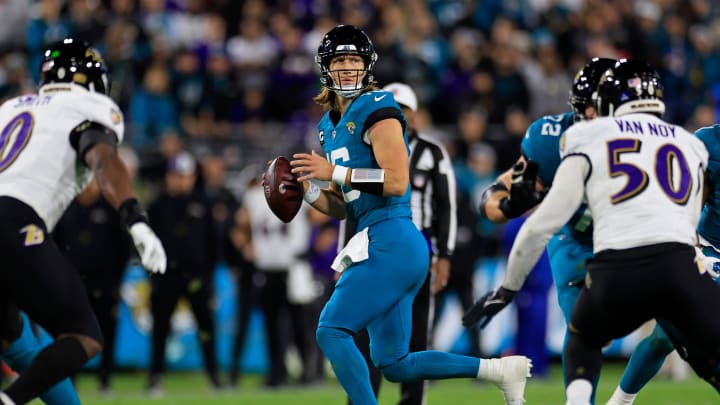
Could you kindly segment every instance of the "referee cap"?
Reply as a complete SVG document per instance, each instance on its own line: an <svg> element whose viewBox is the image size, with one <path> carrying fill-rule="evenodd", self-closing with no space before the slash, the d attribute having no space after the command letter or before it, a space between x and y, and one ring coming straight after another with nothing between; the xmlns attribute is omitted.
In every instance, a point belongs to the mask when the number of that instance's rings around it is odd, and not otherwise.
<svg viewBox="0 0 720 405"><path fill-rule="evenodd" d="M394 95L395 100L399 105L404 106L416 113L418 105L417 97L415 93L409 85L403 83L395 82L385 86L383 90L390 92Z"/></svg>

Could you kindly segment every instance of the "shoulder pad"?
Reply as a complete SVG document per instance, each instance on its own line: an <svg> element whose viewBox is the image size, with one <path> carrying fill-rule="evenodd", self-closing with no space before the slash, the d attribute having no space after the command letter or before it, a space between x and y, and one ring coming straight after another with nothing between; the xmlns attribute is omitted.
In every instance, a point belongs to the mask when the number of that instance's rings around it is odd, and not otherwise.
<svg viewBox="0 0 720 405"><path fill-rule="evenodd" d="M122 113L116 103L108 97L102 94L91 92L74 92L71 107L80 110L85 117L87 121L91 121L102 125L113 131L117 136L118 142L122 142L124 135L124 118Z"/></svg>

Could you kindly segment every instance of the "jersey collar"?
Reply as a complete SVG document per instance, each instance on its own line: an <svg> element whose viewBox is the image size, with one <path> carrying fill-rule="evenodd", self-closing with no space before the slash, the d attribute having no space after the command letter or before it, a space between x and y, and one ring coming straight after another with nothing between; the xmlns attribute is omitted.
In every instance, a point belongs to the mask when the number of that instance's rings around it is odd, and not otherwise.
<svg viewBox="0 0 720 405"><path fill-rule="evenodd" d="M42 86L39 90L39 94L50 94L65 91L80 91L89 92L89 90L82 86L72 83L50 83Z"/></svg>

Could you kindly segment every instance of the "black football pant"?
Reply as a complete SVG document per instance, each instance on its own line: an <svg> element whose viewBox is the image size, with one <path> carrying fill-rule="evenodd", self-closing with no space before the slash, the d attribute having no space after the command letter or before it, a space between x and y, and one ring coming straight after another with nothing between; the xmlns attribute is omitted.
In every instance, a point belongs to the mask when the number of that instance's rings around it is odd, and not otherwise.
<svg viewBox="0 0 720 405"><path fill-rule="evenodd" d="M27 205L13 198L0 196L0 240L2 263L0 267L0 312L3 322L0 326L0 336L8 340L17 339L17 307L25 312L29 318L41 325L56 341L39 353L35 360L4 392L19 404L26 403L47 390L61 380L75 373L89 360L85 349L75 337L63 337L68 334L88 337L102 345L104 341L78 272L56 245L48 233L43 220Z"/></svg>
<svg viewBox="0 0 720 405"><path fill-rule="evenodd" d="M720 319L714 311L720 299L720 288L707 273L701 273L695 261L695 251L693 247L677 243L664 243L637 248L599 252L588 264L588 277L575 305L572 313L569 338L565 353L567 382L580 377L594 382L599 374L602 361L601 347L611 340L627 335L650 319L657 318L673 326L662 328L671 335L682 336L683 340L697 352L702 350L701 363L691 364L701 377L710 380L711 369L716 371L720 356ZM684 348L678 347L681 354Z"/></svg>
<svg viewBox="0 0 720 405"><path fill-rule="evenodd" d="M303 364L303 380L310 378L311 374L310 368L314 368L311 352L313 348L313 337L309 328L305 308L300 305L289 303L287 296L287 281L288 275L287 271L261 271L265 278L265 282L262 288L260 300L263 311L269 352L270 370L265 382L266 386L278 386L287 384L288 375L285 363L285 357L290 341L294 343L301 357Z"/></svg>
<svg viewBox="0 0 720 405"><path fill-rule="evenodd" d="M205 369L213 385L219 385L217 360L215 353L215 335L214 324L210 306L210 293L211 287L209 278L176 273L169 273L152 277L151 307L153 319L152 354L151 375L161 375L165 369L165 354L167 339L170 333L171 319L180 297L185 296L189 302L198 327L198 334L203 356Z"/></svg>
<svg viewBox="0 0 720 405"><path fill-rule="evenodd" d="M95 313L101 330L105 339L105 344L101 356L101 362L98 371L101 386L105 387L109 385L109 381L110 375L114 369L114 356L116 336L120 298L119 298L121 278L114 279L86 279L85 284L91 305ZM107 274L122 274L121 270L112 270Z"/></svg>
<svg viewBox="0 0 720 405"><path fill-rule="evenodd" d="M254 277L256 273L253 269L242 269L238 275L236 285L237 297L236 320L236 329L233 341L233 347L230 374L230 384L236 384L239 374L241 357L245 342L251 313L253 308L257 303L259 292L255 284Z"/></svg>

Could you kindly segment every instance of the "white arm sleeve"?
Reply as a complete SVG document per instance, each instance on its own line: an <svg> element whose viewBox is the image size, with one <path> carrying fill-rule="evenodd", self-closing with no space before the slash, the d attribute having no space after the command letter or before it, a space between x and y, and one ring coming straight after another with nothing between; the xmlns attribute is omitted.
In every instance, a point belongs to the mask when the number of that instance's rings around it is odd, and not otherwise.
<svg viewBox="0 0 720 405"><path fill-rule="evenodd" d="M513 244L509 257L505 276L502 286L508 290L517 291L521 288L529 273L539 259L548 241L572 216L582 202L585 189L584 185L585 179L590 170L590 164L583 155L572 155L563 160L556 173L550 190L535 212L530 216L522 226Z"/></svg>

